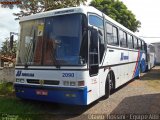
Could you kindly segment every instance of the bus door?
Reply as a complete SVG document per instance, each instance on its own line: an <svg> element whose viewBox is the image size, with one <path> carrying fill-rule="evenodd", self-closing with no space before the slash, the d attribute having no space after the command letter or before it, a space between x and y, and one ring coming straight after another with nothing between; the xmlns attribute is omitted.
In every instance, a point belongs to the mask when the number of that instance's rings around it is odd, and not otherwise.
<svg viewBox="0 0 160 120"><path fill-rule="evenodd" d="M94 76L98 75L99 67L99 45L98 34L98 30L94 28L91 28L90 33L90 37L89 52L89 72L90 76Z"/></svg>
<svg viewBox="0 0 160 120"><path fill-rule="evenodd" d="M99 44L98 32L98 28L91 27L89 31L89 53L88 51L89 57L89 69L90 81L92 92L93 93L95 93L91 95L92 97L92 99L97 99L99 96L99 79L98 75L99 69Z"/></svg>

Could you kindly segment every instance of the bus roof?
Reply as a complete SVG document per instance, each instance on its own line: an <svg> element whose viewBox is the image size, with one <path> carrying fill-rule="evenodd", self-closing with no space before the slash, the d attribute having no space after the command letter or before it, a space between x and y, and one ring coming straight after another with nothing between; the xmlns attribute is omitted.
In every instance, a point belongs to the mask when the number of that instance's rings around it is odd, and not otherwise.
<svg viewBox="0 0 160 120"><path fill-rule="evenodd" d="M101 12L95 8L91 6L81 6L77 7L73 7L58 9L48 11L34 14L29 16L25 16L20 18L20 22L25 21L36 19L48 17L62 15L66 14L81 13L87 14L89 12L99 14L97 15L102 16L102 12Z"/></svg>
<svg viewBox="0 0 160 120"><path fill-rule="evenodd" d="M20 22L31 20L43 18L48 17L62 15L68 14L79 13L83 13L87 15L87 13L94 13L102 17L102 16L106 17L104 18L109 21L115 25L121 28L127 32L138 37L139 38L144 41L143 39L139 37L133 32L122 25L106 15L97 9L91 6L81 6L77 7L73 7L58 9L53 10L39 13L28 16L23 16L25 17L20 18Z"/></svg>

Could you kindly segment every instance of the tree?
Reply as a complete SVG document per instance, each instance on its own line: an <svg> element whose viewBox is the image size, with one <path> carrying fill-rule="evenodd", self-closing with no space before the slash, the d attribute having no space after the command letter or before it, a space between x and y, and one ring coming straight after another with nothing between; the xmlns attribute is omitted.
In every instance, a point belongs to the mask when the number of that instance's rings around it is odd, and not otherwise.
<svg viewBox="0 0 160 120"><path fill-rule="evenodd" d="M90 5L93 6L99 10L103 12L110 17L116 21L123 25L129 29L134 32L138 31L138 28L141 27L141 22L137 20L136 19L134 14L129 10L128 9L123 3L124 2L122 2L118 0L93 0Z"/></svg>
<svg viewBox="0 0 160 120"><path fill-rule="evenodd" d="M13 47L11 50L10 45L9 38L5 38L5 40L2 44L1 50L0 51L1 55L3 55L7 57L10 57L15 58L16 56L17 44L17 40L13 41Z"/></svg>
<svg viewBox="0 0 160 120"><path fill-rule="evenodd" d="M18 13L14 13L15 16L17 16L16 20L17 20L21 17L23 16L27 16L33 14L42 12L51 10L61 8L81 5L79 4L82 3L84 4L86 0L18 0L22 3L20 4L15 5L22 10ZM5 8L7 7L11 9L13 9L13 5L3 5L1 6Z"/></svg>

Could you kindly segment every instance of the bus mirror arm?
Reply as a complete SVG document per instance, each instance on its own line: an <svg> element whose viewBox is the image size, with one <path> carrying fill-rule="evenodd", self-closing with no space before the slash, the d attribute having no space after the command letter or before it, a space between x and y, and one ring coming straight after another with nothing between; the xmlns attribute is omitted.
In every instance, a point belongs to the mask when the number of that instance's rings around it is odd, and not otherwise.
<svg viewBox="0 0 160 120"><path fill-rule="evenodd" d="M102 36L103 36L102 32L99 30L98 29L98 33Z"/></svg>
<svg viewBox="0 0 160 120"><path fill-rule="evenodd" d="M91 33L91 36L95 36L93 37L94 39L96 35L98 38L98 34L101 36L103 36L102 32L96 27L94 26L90 26L92 27L88 27L88 31L89 29Z"/></svg>

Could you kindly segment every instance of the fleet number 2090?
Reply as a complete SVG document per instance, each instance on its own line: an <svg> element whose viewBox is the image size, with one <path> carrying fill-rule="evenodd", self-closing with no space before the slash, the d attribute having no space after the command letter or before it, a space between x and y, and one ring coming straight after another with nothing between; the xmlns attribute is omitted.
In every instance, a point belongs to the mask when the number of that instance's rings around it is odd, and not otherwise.
<svg viewBox="0 0 160 120"><path fill-rule="evenodd" d="M74 77L74 73L62 73L62 77Z"/></svg>

